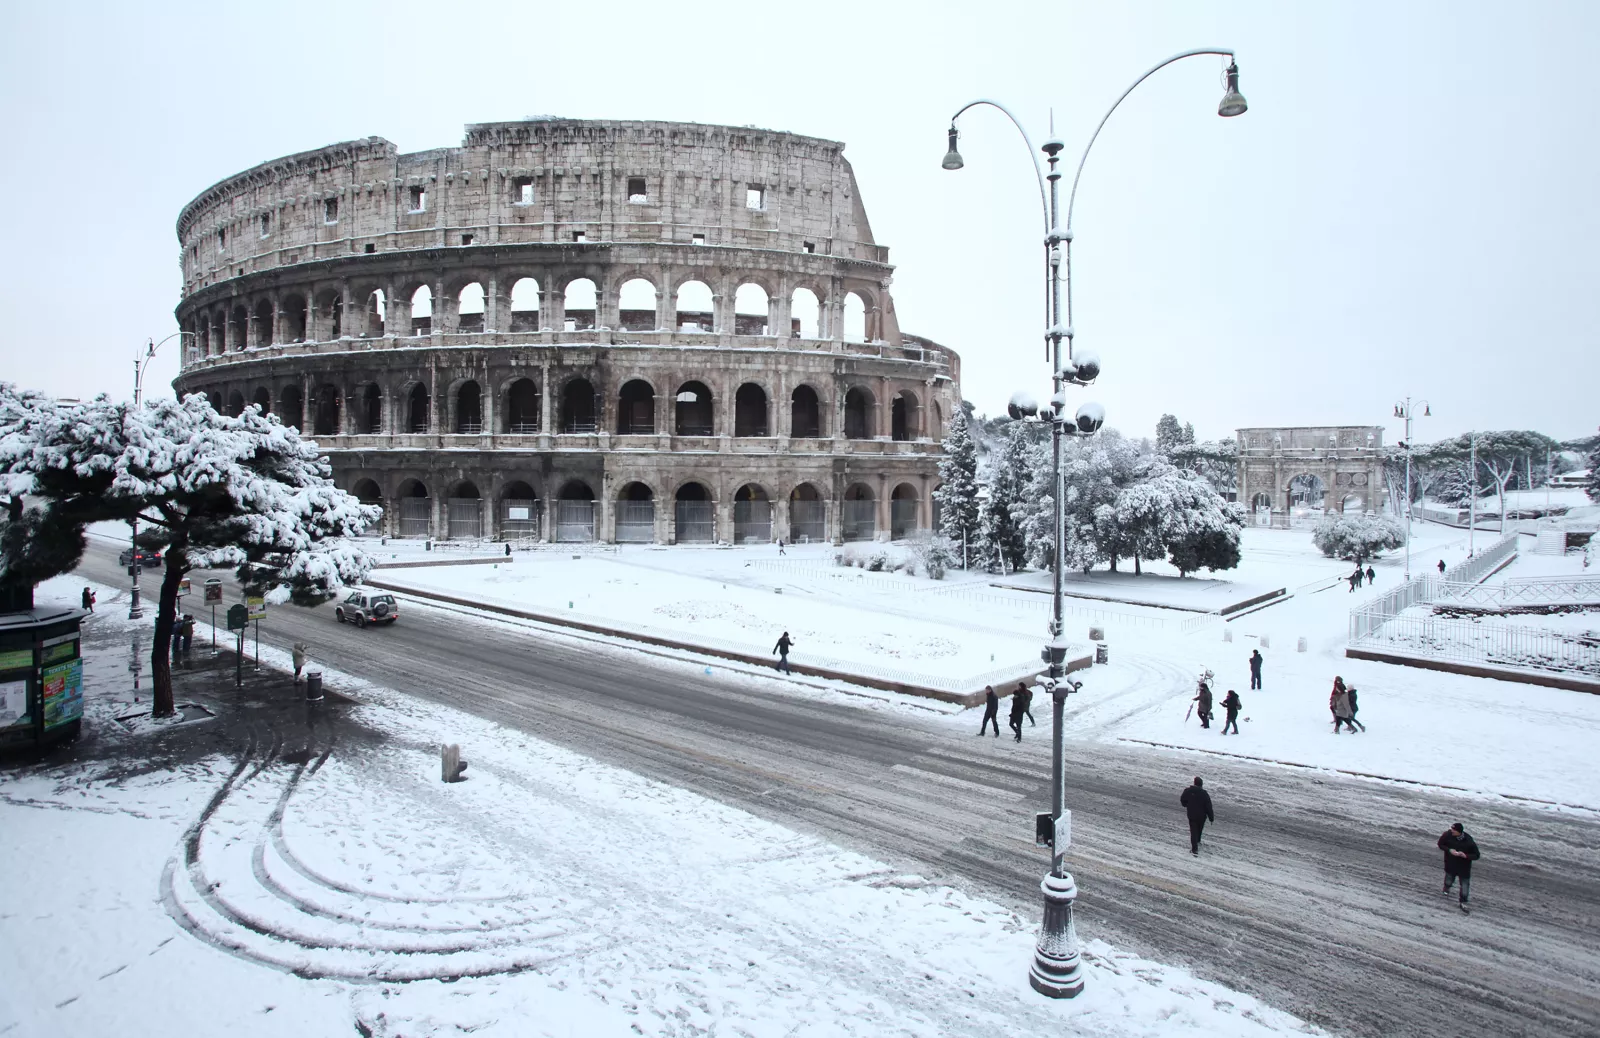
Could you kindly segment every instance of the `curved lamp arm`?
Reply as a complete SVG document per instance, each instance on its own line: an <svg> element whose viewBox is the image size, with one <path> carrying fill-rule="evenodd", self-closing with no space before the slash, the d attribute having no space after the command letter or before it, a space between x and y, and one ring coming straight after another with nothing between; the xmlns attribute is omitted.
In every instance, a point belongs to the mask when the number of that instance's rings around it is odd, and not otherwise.
<svg viewBox="0 0 1600 1038"><path fill-rule="evenodd" d="M1120 105L1139 85L1156 72L1170 64L1189 57L1211 55L1234 57L1233 49L1215 48L1203 48L1178 53L1153 66L1137 78L1115 101L1098 124L1083 152L1070 191L1065 228L1068 233L1066 248L1065 276L1067 288L1066 324L1072 327L1072 300L1070 270L1070 250L1073 207L1079 180L1089 153L1105 124Z"/></svg>
<svg viewBox="0 0 1600 1038"><path fill-rule="evenodd" d="M1050 227L1050 217L1047 200L1043 173L1038 161L1037 152L1030 137L1018 119L1005 105L990 99L976 99L957 110L951 118L952 128L957 118L969 109L981 105L986 105L996 108L1008 118L1024 139L1034 168L1039 191L1044 227L1048 234Z"/></svg>
<svg viewBox="0 0 1600 1038"><path fill-rule="evenodd" d="M194 335L198 333L182 330L170 334L158 342L154 342L149 344L143 357L136 360L136 372L135 405L138 406L142 392L142 377L155 352L164 344L174 338L178 338L185 335Z"/></svg>

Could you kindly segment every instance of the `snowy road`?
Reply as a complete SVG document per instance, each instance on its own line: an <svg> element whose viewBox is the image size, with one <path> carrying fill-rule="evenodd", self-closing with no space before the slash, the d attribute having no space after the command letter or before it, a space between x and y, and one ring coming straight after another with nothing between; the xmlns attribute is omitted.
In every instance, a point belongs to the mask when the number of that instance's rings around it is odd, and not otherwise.
<svg viewBox="0 0 1600 1038"><path fill-rule="evenodd" d="M1203 757L1077 742L1068 745L1069 806L1075 811L1073 870L1080 884L1080 929L1159 960L1179 963L1336 1031L1365 1035L1568 1035L1600 1033L1600 826L1590 819L1291 769L1265 768ZM434 699L927 875L1032 915L1045 859L1031 844L1032 813L1048 804L1045 728L1029 729L1027 743L977 738L947 718L785 695L782 684L594 644L430 609L408 608L399 628L362 631L334 624L329 611L275 610L265 636L276 644L305 639L318 660L366 679ZM1474 831L1486 856L1474 873L1475 914L1464 918L1439 892L1436 835L1459 816ZM1177 793L1198 767L1217 801L1218 819L1198 860L1187 855ZM112 550L95 544L83 572L108 584L122 583ZM1149 681L1187 682L1188 675L1149 660Z"/></svg>

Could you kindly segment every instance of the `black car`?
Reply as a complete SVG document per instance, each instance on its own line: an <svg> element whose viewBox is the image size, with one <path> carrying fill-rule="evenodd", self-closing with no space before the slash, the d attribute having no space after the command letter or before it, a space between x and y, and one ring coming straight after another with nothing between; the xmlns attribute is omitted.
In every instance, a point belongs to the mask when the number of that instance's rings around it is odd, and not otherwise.
<svg viewBox="0 0 1600 1038"><path fill-rule="evenodd" d="M158 567L163 559L160 550L142 549L138 552L139 561L142 568ZM132 567L134 559L134 550L130 548L122 551L119 557L119 564L125 567Z"/></svg>

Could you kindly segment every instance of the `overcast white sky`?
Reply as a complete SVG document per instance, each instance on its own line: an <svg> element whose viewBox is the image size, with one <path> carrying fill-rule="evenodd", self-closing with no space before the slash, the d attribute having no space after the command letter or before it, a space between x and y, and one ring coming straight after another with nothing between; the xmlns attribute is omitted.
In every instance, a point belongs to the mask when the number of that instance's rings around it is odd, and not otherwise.
<svg viewBox="0 0 1600 1038"><path fill-rule="evenodd" d="M267 159L347 139L380 134L407 151L460 144L464 124L541 114L753 124L845 141L878 241L891 247L900 324L962 353L966 398L995 413L1016 387L1044 388L1038 196L1020 137L991 109L962 117L965 171L940 170L950 112L976 96L1004 100L1042 140L1052 108L1072 166L1096 121L1134 77L1173 52L1207 45L1236 48L1251 112L1236 120L1218 119L1220 59L1190 58L1149 79L1112 118L1089 159L1078 197L1074 258L1077 341L1101 354L1105 374L1085 396L1106 404L1109 424L1143 436L1170 410L1210 439L1250 425L1387 423L1396 399L1409 393L1432 403L1419 441L1479 427L1532 427L1562 438L1592 433L1600 419L1595 301L1600 280L1600 120L1592 68L1600 42L1600 3L1007 3L419 4L30 4L11 7L0 43L0 85L7 145L0 190L8 202L2 378L62 395L129 394L135 348L171 332L180 283L174 224L179 208L211 183ZM168 393L178 354L170 342L146 382Z"/></svg>

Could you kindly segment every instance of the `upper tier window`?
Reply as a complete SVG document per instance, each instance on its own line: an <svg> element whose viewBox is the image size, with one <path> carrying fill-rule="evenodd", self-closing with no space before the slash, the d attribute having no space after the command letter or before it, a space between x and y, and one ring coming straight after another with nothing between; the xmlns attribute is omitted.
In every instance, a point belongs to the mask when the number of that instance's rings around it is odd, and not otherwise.
<svg viewBox="0 0 1600 1038"><path fill-rule="evenodd" d="M324 201L324 222L327 224L333 224L338 222L338 199L331 198Z"/></svg>
<svg viewBox="0 0 1600 1038"><path fill-rule="evenodd" d="M649 202L646 179L642 177L629 177L628 182L628 202L635 204L645 204Z"/></svg>
<svg viewBox="0 0 1600 1038"><path fill-rule="evenodd" d="M418 212L426 211L427 195L425 188L419 186L410 188L410 211L414 213Z"/></svg>
<svg viewBox="0 0 1600 1038"><path fill-rule="evenodd" d="M512 180L512 204L517 205L532 205L534 201L534 181L532 177L517 177Z"/></svg>
<svg viewBox="0 0 1600 1038"><path fill-rule="evenodd" d="M747 185L746 200L747 209L760 210L765 209L765 187L758 185Z"/></svg>
<svg viewBox="0 0 1600 1038"><path fill-rule="evenodd" d="M264 213L260 217L260 235L263 239L271 235L271 218L270 214Z"/></svg>

